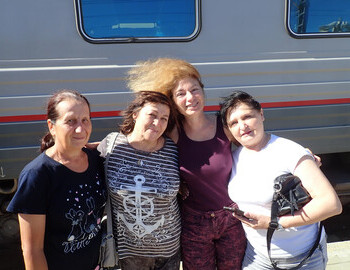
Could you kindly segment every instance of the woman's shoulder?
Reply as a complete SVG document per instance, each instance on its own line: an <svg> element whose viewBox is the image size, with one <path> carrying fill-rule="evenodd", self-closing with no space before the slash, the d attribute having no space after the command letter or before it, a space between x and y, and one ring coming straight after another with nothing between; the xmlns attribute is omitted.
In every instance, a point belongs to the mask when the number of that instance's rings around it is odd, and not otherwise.
<svg viewBox="0 0 350 270"><path fill-rule="evenodd" d="M305 156L311 156L310 152L303 146L296 142L287 138L279 137L280 136L271 135L270 144L268 148L267 147L268 153L269 153L273 155L278 159L281 161L284 160L286 161L288 165L292 164L292 169L300 159Z"/></svg>
<svg viewBox="0 0 350 270"><path fill-rule="evenodd" d="M165 135L163 136L165 141L164 143L164 147L169 147L177 149L178 148L176 144L169 136Z"/></svg>
<svg viewBox="0 0 350 270"><path fill-rule="evenodd" d="M213 116L215 121L215 117L216 117L216 132L215 137L216 137L220 138L229 143L234 142L235 140L230 131L225 127L224 126L221 119L220 115L218 114L219 115Z"/></svg>
<svg viewBox="0 0 350 270"><path fill-rule="evenodd" d="M42 153L37 157L25 166L21 173L20 173L17 190L7 209L7 211L14 213L42 214L45 214L46 209L47 205L47 199L49 195L50 185L50 181L52 178L54 172L50 168L55 165L46 154Z"/></svg>
<svg viewBox="0 0 350 270"><path fill-rule="evenodd" d="M97 149L102 157L106 157L107 153L111 147L114 147L110 144L114 144L116 141L121 142L127 142L127 138L126 137L123 133L119 132L111 132L101 141L97 148Z"/></svg>
<svg viewBox="0 0 350 270"><path fill-rule="evenodd" d="M90 159L100 159L101 157L100 158L100 153L97 149L83 148L83 150L82 148L83 152L85 152L89 158Z"/></svg>
<svg viewBox="0 0 350 270"><path fill-rule="evenodd" d="M53 160L44 153L46 152L43 152L35 158L33 160L26 164L22 171L22 173L26 171L40 171L50 166L53 166L54 164Z"/></svg>
<svg viewBox="0 0 350 270"><path fill-rule="evenodd" d="M293 149L304 148L303 146L296 142L290 139L282 137L276 136L278 135L271 134L270 144L275 146L276 147L286 147Z"/></svg>
<svg viewBox="0 0 350 270"><path fill-rule="evenodd" d="M111 143L112 139L113 141L117 138L120 137L124 137L126 136L119 132L112 132L108 134L107 135L102 141L103 143L105 140L106 144L107 144Z"/></svg>
<svg viewBox="0 0 350 270"><path fill-rule="evenodd" d="M166 136L170 138L176 145L179 139L179 129L176 125L172 130L166 133Z"/></svg>
<svg viewBox="0 0 350 270"><path fill-rule="evenodd" d="M54 169L58 164L43 152L38 156L26 165L21 172L19 178L19 182L27 181L30 182L44 182L54 173Z"/></svg>

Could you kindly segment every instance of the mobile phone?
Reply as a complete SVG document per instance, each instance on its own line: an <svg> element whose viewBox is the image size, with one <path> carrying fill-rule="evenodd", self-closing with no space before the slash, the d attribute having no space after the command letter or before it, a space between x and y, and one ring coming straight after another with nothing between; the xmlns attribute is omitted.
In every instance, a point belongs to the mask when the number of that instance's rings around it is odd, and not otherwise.
<svg viewBox="0 0 350 270"><path fill-rule="evenodd" d="M241 210L235 207L228 207L224 206L223 209L230 211L234 213L238 216L245 217L244 215L244 211Z"/></svg>

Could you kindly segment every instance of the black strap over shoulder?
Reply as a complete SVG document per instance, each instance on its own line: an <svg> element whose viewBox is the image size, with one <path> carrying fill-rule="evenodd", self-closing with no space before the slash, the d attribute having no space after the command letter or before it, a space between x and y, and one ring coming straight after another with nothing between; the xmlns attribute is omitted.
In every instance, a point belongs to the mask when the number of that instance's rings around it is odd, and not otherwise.
<svg viewBox="0 0 350 270"><path fill-rule="evenodd" d="M276 270L287 270L287 269L280 268L277 266L277 262L273 261L271 257L271 240L274 233L278 226L278 219L277 221L278 213L277 195L278 194L274 193L271 209L271 220L270 225L267 231L267 243L268 255L272 265ZM321 236L323 226L322 222L320 222L317 237L313 246L308 253L308 255L296 266L292 268L288 268L288 270L292 270L296 270L302 267L305 263L312 255L316 249L319 244Z"/></svg>
<svg viewBox="0 0 350 270"><path fill-rule="evenodd" d="M270 247L272 236L275 230L276 229L269 228L267 234L267 245L269 258L274 269L279 270L296 270L302 267L307 260L308 259L310 258L318 246L319 244L322 232L322 228L323 226L322 222L320 222L318 232L317 238L313 246L310 250L307 256L296 266L295 267L286 269L280 268L277 266L277 262L273 261L271 257L271 252Z"/></svg>

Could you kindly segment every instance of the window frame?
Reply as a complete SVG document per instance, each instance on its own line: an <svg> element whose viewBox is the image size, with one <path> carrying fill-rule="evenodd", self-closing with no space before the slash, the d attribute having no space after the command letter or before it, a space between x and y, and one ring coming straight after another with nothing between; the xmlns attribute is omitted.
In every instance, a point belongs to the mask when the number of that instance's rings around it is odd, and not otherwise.
<svg viewBox="0 0 350 270"><path fill-rule="evenodd" d="M301 39L320 38L339 38L350 37L350 32L336 33L330 32L310 33L300 34L296 33L291 29L290 24L290 13L291 7L290 9L291 1L293 0L286 0L286 6L285 11L286 9L285 20L285 26L289 35L294 38Z"/></svg>
<svg viewBox="0 0 350 270"><path fill-rule="evenodd" d="M199 34L201 30L202 23L201 22L201 0L195 0L195 24L194 31L189 36L181 37L126 37L121 38L117 37L103 38L94 38L89 36L84 30L82 11L81 0L75 0L74 3L75 3L76 23L77 29L82 38L88 42L97 44L99 43L103 44L108 43L138 43L161 42L188 42L194 40Z"/></svg>

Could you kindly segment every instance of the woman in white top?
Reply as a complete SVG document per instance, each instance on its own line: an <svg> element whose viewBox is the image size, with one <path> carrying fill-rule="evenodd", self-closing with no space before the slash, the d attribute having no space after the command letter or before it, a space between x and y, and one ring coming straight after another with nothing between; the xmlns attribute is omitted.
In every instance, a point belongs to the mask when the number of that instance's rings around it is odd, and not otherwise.
<svg viewBox="0 0 350 270"><path fill-rule="evenodd" d="M244 217L235 216L243 222L248 241L248 245L243 263L242 269L274 269L268 257L266 241L266 235L271 219L271 204L273 193L273 182L276 177L282 174L291 173L299 177L313 199L293 215L286 215L279 218L279 229L274 233L271 244L271 256L277 263L278 267L289 269L296 266L307 254L313 245L317 237L319 222L333 216L341 213L342 209L338 196L325 176L318 167L310 153L302 146L290 140L266 133L264 129L264 115L260 104L247 93L240 91L235 91L221 103L221 114L223 125L227 127L235 138L242 145L233 152L234 163L229 188L229 194L232 200L236 202L240 209L244 211ZM327 260L326 241L324 230L321 236L320 244L313 254L302 267L302 269L325 269Z"/></svg>

